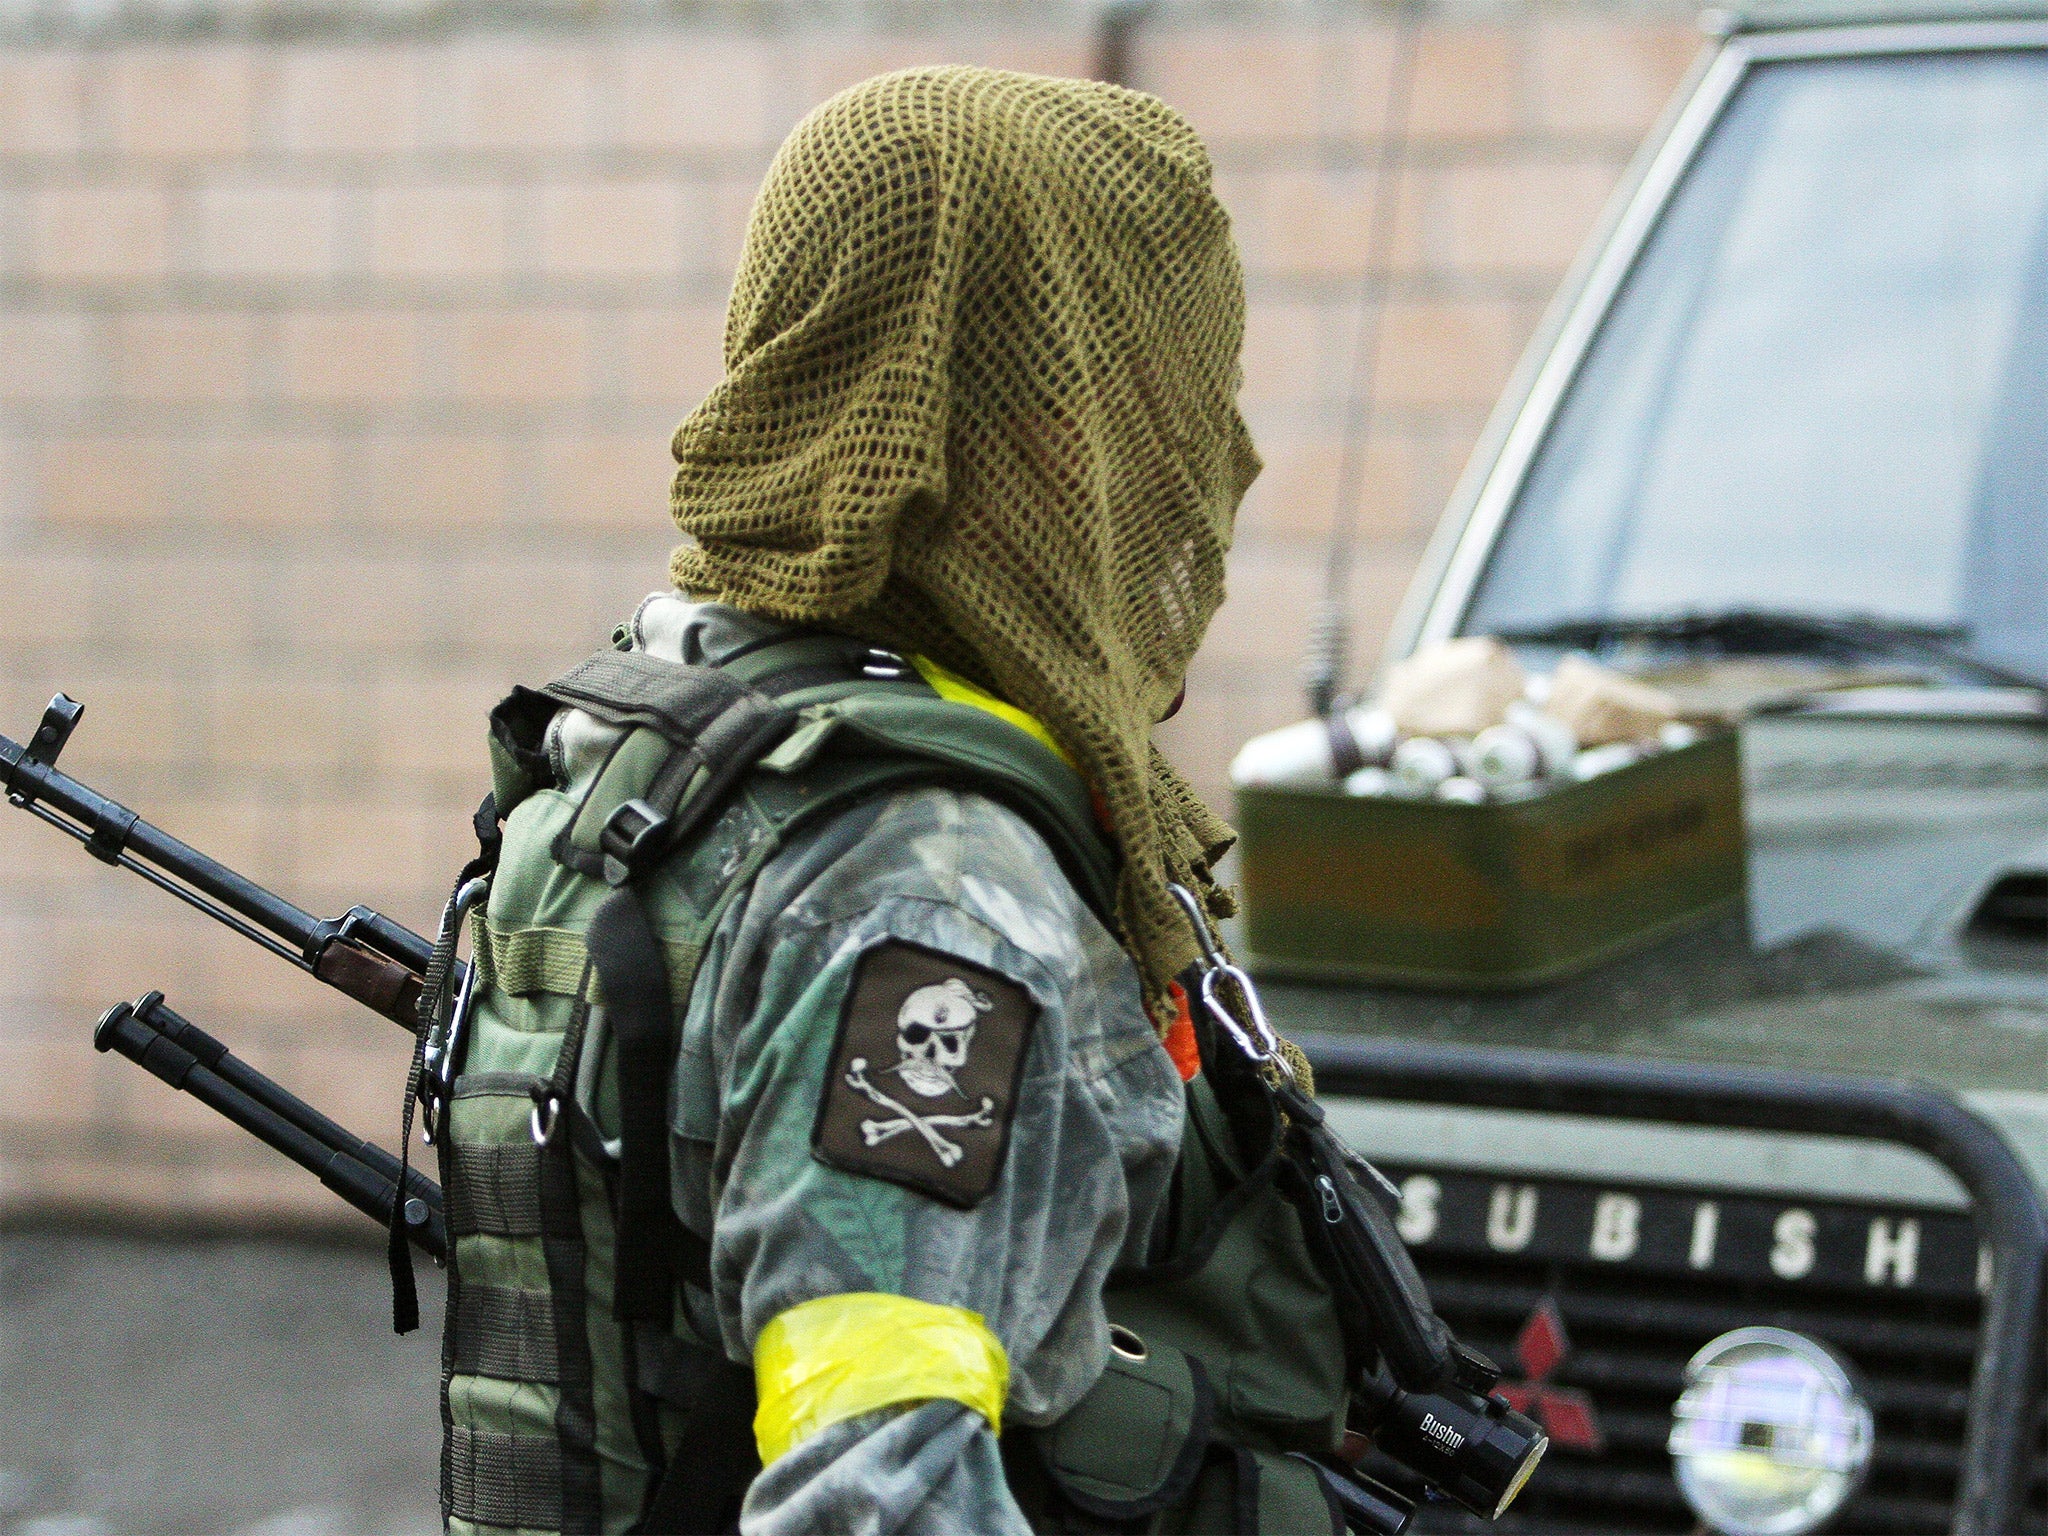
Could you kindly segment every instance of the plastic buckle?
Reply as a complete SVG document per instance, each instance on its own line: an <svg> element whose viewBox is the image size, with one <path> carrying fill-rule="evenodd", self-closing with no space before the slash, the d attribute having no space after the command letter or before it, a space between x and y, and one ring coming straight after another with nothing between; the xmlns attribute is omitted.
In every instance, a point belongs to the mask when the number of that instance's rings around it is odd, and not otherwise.
<svg viewBox="0 0 2048 1536"><path fill-rule="evenodd" d="M608 817L599 835L599 850L603 859L603 872L606 882L614 887L621 886L631 879L643 857L660 839L670 819L643 799L635 798L623 802Z"/></svg>

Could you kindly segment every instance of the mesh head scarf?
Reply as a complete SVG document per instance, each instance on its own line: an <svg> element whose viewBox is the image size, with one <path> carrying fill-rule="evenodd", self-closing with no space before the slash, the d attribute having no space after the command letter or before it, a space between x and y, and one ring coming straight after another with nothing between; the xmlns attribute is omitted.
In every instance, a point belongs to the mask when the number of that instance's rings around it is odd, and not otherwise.
<svg viewBox="0 0 2048 1536"><path fill-rule="evenodd" d="M725 328L726 378L675 433L674 517L692 541L675 552L671 575L683 590L787 621L821 624L935 660L1040 718L1096 788L1123 856L1118 917L1158 1018L1170 979L1197 955L1187 921L1166 892L1169 880L1187 884L1228 910L1208 871L1232 837L1150 743L1221 598L1235 509L1259 466L1235 403L1244 310L1241 270L1203 146L1185 120L1157 99L1112 85L949 66L882 75L831 98L797 126L772 165L752 213Z"/></svg>

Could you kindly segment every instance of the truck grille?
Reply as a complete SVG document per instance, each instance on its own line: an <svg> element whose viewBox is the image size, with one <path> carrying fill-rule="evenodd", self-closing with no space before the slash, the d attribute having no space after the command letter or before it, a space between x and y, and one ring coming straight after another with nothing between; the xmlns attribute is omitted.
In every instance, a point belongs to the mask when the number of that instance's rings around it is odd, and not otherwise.
<svg viewBox="0 0 2048 1536"><path fill-rule="evenodd" d="M1848 1364L1876 1417L1871 1475L1828 1528L1837 1534L1950 1531L1964 1467L2016 1474L2020 1486L1989 1489L2000 1531L2048 1533L2048 1433L2043 1422L2038 1234L2048 1215L2034 1181L1996 1129L1937 1090L1906 1083L1611 1058L1575 1053L1303 1034L1323 1094L1450 1106L1747 1128L1756 1132L1834 1135L1917 1146L1946 1166L1980 1203L2001 1238L1995 1250L1969 1211L1698 1186L1617 1185L1505 1168L1398 1167L1384 1158L1399 1229L1450 1325L1506 1367L1502 1389L1546 1423L1553 1448L1501 1531L1687 1533L1697 1527L1678 1490L1665 1447L1687 1360L1705 1344L1737 1328L1772 1324L1826 1343ZM1972 1377L1982 1371L1999 1434L1982 1442L1967 1439ZM1427 1506L1416 1523L1422 1531L1488 1530L1446 1505ZM2001 1298L1999 1350L1985 1355L1985 1295Z"/></svg>
<svg viewBox="0 0 2048 1536"><path fill-rule="evenodd" d="M1606 1447L1597 1455L1555 1445L1507 1519L1490 1528L1497 1531L1687 1533L1697 1526L1675 1484L1665 1446L1686 1360L1710 1339L1738 1327L1765 1323L1797 1331L1829 1344L1855 1369L1878 1420L1871 1478L1836 1523L1837 1530L1860 1533L1939 1533L1949 1529L1977 1332L1976 1301L1817 1293L1816 1289L1632 1275L1624 1269L1417 1254L1440 1313L1462 1337L1500 1361L1512 1360L1517 1331L1547 1297L1556 1303L1572 1347L1549 1381L1585 1392L1594 1404ZM1442 1507L1426 1510L1417 1530L1454 1531L1468 1528Z"/></svg>

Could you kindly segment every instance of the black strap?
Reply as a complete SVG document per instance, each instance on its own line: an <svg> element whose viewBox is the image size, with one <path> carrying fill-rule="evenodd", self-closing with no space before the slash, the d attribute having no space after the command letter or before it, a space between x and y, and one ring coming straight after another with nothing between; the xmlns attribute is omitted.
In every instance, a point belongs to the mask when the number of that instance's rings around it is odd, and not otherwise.
<svg viewBox="0 0 2048 1536"><path fill-rule="evenodd" d="M585 660L541 691L559 703L581 708L609 724L649 726L680 746L695 741L707 726L734 703L756 692L737 677L716 668L682 666L647 653L604 651Z"/></svg>
<svg viewBox="0 0 2048 1536"><path fill-rule="evenodd" d="M610 894L595 913L585 940L615 1037L621 1137L614 1314L623 1322L643 1321L664 1328L670 1325L682 1228L670 1204L667 1111L672 1005L665 954L638 893L630 886Z"/></svg>
<svg viewBox="0 0 2048 1536"><path fill-rule="evenodd" d="M603 830L597 860L570 845L566 831L553 850L558 862L621 886L656 863L712 813L796 723L796 711L721 669L679 665L642 652L606 652L587 659L543 690L550 700L585 710L612 726L652 728L677 748L639 802L621 806Z"/></svg>
<svg viewBox="0 0 2048 1536"><path fill-rule="evenodd" d="M1242 1536L1260 1536L1259 1504L1260 1488L1260 1469L1257 1459L1249 1448L1238 1444L1232 1448L1235 1468L1234 1489L1234 1530Z"/></svg>
<svg viewBox="0 0 2048 1536"><path fill-rule="evenodd" d="M710 1242L679 1221L677 1228L677 1247L674 1268L679 1279L707 1293L711 1291L710 1256Z"/></svg>
<svg viewBox="0 0 2048 1536"><path fill-rule="evenodd" d="M454 1335L454 1372L515 1382L557 1385L558 1347L552 1298L546 1290L494 1285L472 1285L464 1288L462 1305L450 1317L448 1327Z"/></svg>
<svg viewBox="0 0 2048 1536"><path fill-rule="evenodd" d="M639 1363L641 1390L681 1409L676 1441L680 1454L670 1457L635 1530L648 1536L736 1532L741 1504L761 1466L752 1428L757 1404L752 1371L709 1349L670 1337L645 1341Z"/></svg>
<svg viewBox="0 0 2048 1536"><path fill-rule="evenodd" d="M472 816L472 831L478 842L479 853L466 868L472 868L477 873L494 872L502 849L503 831L494 793L486 793Z"/></svg>
<svg viewBox="0 0 2048 1536"><path fill-rule="evenodd" d="M677 1219L670 1200L667 1107L672 1051L672 1002L665 952L636 886L610 894L594 915L585 940L613 1031L620 1112L620 1145L614 1273L614 1313L627 1340L634 1424L655 1474L639 1532L672 1533L736 1530L739 1505L759 1466L753 1439L754 1388L751 1372L710 1351L671 1336L677 1282L684 1279L709 1289L709 1244ZM652 1404L656 1397L681 1407L677 1455L664 1458Z"/></svg>
<svg viewBox="0 0 2048 1536"><path fill-rule="evenodd" d="M392 1285L394 1332L403 1336L419 1327L418 1294L405 1218L406 1199L394 1199L387 1237L387 1266ZM413 1120L424 1071L424 1055L439 978L429 977L420 994L420 1015L415 1027L415 1040L405 1086L400 1141L400 1190L409 1176ZM464 865L451 892L449 909L452 913L455 897L471 879L494 872L502 845L494 795L486 793L474 814L472 824L479 843L479 853ZM452 961L452 943L447 958Z"/></svg>
<svg viewBox="0 0 2048 1536"><path fill-rule="evenodd" d="M637 859L629 861L632 873L639 874L695 829L793 728L796 718L794 711L764 696L750 693L732 700L686 748L675 753L658 771L645 797L665 818L659 837L647 841Z"/></svg>

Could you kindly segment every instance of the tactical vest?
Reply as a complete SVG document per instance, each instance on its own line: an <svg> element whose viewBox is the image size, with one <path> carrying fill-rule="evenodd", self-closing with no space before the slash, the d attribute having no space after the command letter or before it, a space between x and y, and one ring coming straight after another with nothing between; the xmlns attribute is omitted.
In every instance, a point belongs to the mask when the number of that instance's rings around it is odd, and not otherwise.
<svg viewBox="0 0 2048 1536"><path fill-rule="evenodd" d="M688 667L636 652L601 652L543 690L517 690L492 714L493 799L504 830L486 905L470 912L472 985L438 1130L451 1251L443 1366L442 1513L454 1533L733 1531L755 1461L752 1372L688 1323L709 1317L708 1236L683 1229L669 1203L666 1100L680 1016L710 934L765 864L798 829L880 795L939 783L1005 803L1037 829L1081 894L1112 928L1116 867L1080 778L1053 750L983 708L942 698L898 659L841 637L792 631L719 667ZM1174 1185L1171 1240L1152 1266L1113 1277L1105 1296L1115 1345L1099 1383L1053 1427L1006 1430L1001 1447L1013 1490L1037 1530L1338 1531L1343 1518L1305 1454L1338 1449L1355 1359L1290 1203L1275 1190L1277 1131L1262 1095L1232 1092L1234 1066L1203 1042L1216 1065L1189 1084L1187 1131ZM542 747L549 719L568 704L622 729L606 763L580 796L563 792Z"/></svg>

